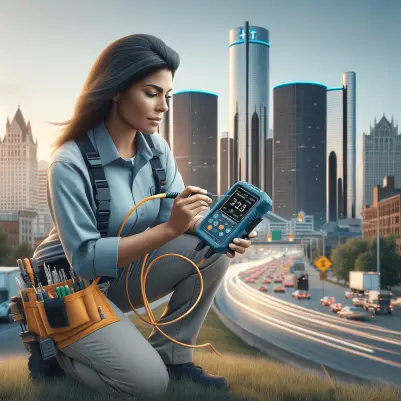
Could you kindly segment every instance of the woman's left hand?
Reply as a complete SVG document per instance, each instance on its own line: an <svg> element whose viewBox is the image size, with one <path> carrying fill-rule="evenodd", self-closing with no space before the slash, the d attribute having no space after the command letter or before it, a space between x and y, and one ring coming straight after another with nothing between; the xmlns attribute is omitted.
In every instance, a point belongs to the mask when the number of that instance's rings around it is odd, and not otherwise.
<svg viewBox="0 0 401 401"><path fill-rule="evenodd" d="M226 255L230 258L234 258L236 253L244 254L247 248L251 247L251 241L248 239L235 238L232 243L231 242L229 246L231 250L231 252L227 252ZM247 238L255 238L257 235L257 233L254 229L248 236Z"/></svg>

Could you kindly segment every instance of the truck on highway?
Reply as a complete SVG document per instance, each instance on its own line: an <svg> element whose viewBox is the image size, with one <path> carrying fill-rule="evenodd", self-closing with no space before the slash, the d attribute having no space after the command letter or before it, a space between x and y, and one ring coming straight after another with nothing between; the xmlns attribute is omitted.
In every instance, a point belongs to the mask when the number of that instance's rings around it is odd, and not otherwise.
<svg viewBox="0 0 401 401"><path fill-rule="evenodd" d="M368 298L364 304L364 309L367 311L371 311L376 314L376 313L385 312L391 314L393 310L393 306L391 304L392 293L387 290L381 290L377 291L369 291Z"/></svg>
<svg viewBox="0 0 401 401"><path fill-rule="evenodd" d="M298 278L300 278L302 274L306 271L305 266L304 260L300 258L298 258L294 260L294 261L291 265L289 272L290 274L294 274L297 275Z"/></svg>
<svg viewBox="0 0 401 401"><path fill-rule="evenodd" d="M10 300L12 296L19 296L19 291L17 283L14 277L19 277L20 273L18 267L0 267L0 320L5 320L11 323L13 320L10 309Z"/></svg>
<svg viewBox="0 0 401 401"><path fill-rule="evenodd" d="M363 295L367 294L371 291L380 291L380 273L372 272L354 271L350 271L349 278L349 285L351 292L355 293L355 295Z"/></svg>
<svg viewBox="0 0 401 401"><path fill-rule="evenodd" d="M306 272L303 272L300 277L297 278L297 283L296 288L299 290L309 291L309 280L308 276Z"/></svg>

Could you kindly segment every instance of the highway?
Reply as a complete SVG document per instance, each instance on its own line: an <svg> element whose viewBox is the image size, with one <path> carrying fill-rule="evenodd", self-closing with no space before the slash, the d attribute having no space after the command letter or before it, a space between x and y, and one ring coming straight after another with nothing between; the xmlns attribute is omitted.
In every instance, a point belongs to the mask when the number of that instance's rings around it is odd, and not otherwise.
<svg viewBox="0 0 401 401"><path fill-rule="evenodd" d="M261 275L255 284L246 284L237 277L238 272L245 269L243 265L230 269L216 298L217 304L226 316L248 331L269 343L294 354L333 369L366 379L401 387L401 308L397 308L393 314L376 316L366 322L358 322L341 319L327 307L320 306L319 301L322 296L322 283L314 269L309 268L311 301L299 301L291 298L292 289L288 289L285 294L272 294L273 284L268 285L269 289L267 293L257 291L265 275ZM344 288L324 282L324 295L334 296L344 304L351 304L351 300L345 300Z"/></svg>

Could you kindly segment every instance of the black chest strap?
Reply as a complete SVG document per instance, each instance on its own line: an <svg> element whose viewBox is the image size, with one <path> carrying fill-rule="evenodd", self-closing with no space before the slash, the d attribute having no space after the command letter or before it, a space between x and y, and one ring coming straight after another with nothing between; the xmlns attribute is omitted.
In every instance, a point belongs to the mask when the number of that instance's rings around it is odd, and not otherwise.
<svg viewBox="0 0 401 401"><path fill-rule="evenodd" d="M76 141L88 169L89 175L91 182L93 194L96 206L96 214L97 228L101 235L101 237L107 237L108 229L110 214L110 204L111 198L110 191L104 172L103 166L99 154L94 147L87 134L84 137Z"/></svg>
<svg viewBox="0 0 401 401"><path fill-rule="evenodd" d="M153 175L155 183L155 194L165 193L166 187L166 172L161 163L159 157L154 155L153 149L155 148L153 141L150 134L143 134L143 136L147 142L153 154L153 158L149 161L151 165Z"/></svg>
<svg viewBox="0 0 401 401"><path fill-rule="evenodd" d="M99 155L87 134L82 138L75 140L80 150L88 170L96 206L96 214L97 228L102 237L107 237L110 214L110 205L111 197L110 190L104 172L103 166ZM166 188L166 172L161 163L159 156L154 155L153 149L155 149L151 135L147 134L143 135L152 151L153 156L150 162L155 183L155 194L164 193Z"/></svg>

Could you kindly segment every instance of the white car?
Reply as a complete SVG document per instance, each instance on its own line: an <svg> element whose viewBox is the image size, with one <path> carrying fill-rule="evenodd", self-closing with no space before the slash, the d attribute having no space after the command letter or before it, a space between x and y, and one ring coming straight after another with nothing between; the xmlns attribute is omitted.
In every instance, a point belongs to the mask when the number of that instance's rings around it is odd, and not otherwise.
<svg viewBox="0 0 401 401"><path fill-rule="evenodd" d="M362 308L348 306L343 308L336 314L341 318L359 320L363 320L368 319L372 317L372 314L363 310Z"/></svg>
<svg viewBox="0 0 401 401"><path fill-rule="evenodd" d="M364 307L365 304L368 298L366 297L356 297L352 299L352 302L353 306L358 307Z"/></svg>
<svg viewBox="0 0 401 401"><path fill-rule="evenodd" d="M394 306L400 306L401 308L401 297L398 297L398 298L391 300L391 305Z"/></svg>

